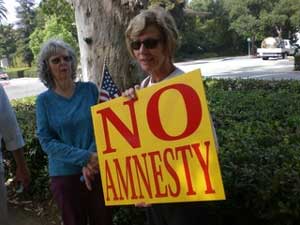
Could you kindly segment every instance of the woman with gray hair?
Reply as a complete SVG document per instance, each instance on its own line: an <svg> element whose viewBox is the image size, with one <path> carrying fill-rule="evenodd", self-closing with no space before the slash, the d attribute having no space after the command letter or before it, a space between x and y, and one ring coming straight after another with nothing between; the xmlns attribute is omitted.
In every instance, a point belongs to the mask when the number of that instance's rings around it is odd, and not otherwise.
<svg viewBox="0 0 300 225"><path fill-rule="evenodd" d="M131 98L137 98L135 90L140 88L145 88L167 79L183 74L184 72L178 68L173 63L173 58L178 40L178 32L174 20L170 14L161 7L155 7L144 11L143 11L131 20L126 31L126 39L127 47L132 57L138 62L141 67L148 75L140 84L123 92L123 96ZM152 205L142 202L135 205L138 207L145 207L147 213L149 225L193 225L206 224L205 214L200 207L200 203L178 203L156 204Z"/></svg>
<svg viewBox="0 0 300 225"><path fill-rule="evenodd" d="M98 89L92 82L75 82L77 62L75 53L70 46L61 40L52 39L44 44L40 52L38 63L38 74L40 79L48 89L37 97L36 104L37 132L38 137L43 150L48 156L49 166L49 174L51 178L51 191L62 213L62 218L65 225L111 225L112 221L110 208L105 207L99 176L94 176L99 170L91 116L90 107L98 103ZM82 174L86 183L81 181Z"/></svg>

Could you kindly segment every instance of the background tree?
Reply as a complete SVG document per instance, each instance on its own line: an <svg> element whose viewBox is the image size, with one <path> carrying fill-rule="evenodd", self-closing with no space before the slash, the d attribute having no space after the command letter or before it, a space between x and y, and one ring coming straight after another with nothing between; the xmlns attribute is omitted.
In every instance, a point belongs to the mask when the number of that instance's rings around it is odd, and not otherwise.
<svg viewBox="0 0 300 225"><path fill-rule="evenodd" d="M0 0L0 21L1 23L2 19L6 19L6 17L7 9L5 8L3 0Z"/></svg>
<svg viewBox="0 0 300 225"><path fill-rule="evenodd" d="M291 16L290 20L293 27L293 28L297 30L297 32L300 32L300 12L299 14L300 10L300 1L294 0L294 5L293 9L295 10L293 15Z"/></svg>
<svg viewBox="0 0 300 225"><path fill-rule="evenodd" d="M199 55L204 53L207 47L205 43L204 33L202 29L200 28L203 26L199 17L191 16L187 16L184 22L185 26L182 26L180 34L181 36L181 43L177 52L176 57L180 59L182 58L195 57L199 56Z"/></svg>
<svg viewBox="0 0 300 225"><path fill-rule="evenodd" d="M296 0L246 0L242 1L236 0L224 0L225 7L229 14L231 22L230 28L237 32L243 38L251 37L252 45L252 54L256 53L256 41L260 41L267 36L273 36L281 38L292 38L296 31L299 30L300 18L300 1Z"/></svg>
<svg viewBox="0 0 300 225"><path fill-rule="evenodd" d="M38 56L41 46L44 42L51 38L58 38L63 40L70 44L79 54L79 51L77 41L72 34L63 24L64 23L60 23L58 18L54 15L53 14L46 22L45 26L40 28L36 28L34 32L29 36L30 40L29 44L31 51L32 51L35 58Z"/></svg>
<svg viewBox="0 0 300 225"><path fill-rule="evenodd" d="M13 58L14 54L16 51L16 32L13 28L13 25L11 24L7 25L0 25L0 56L4 56L6 57L8 61L8 65L11 65L11 59Z"/></svg>
<svg viewBox="0 0 300 225"><path fill-rule="evenodd" d="M300 26L300 1L296 0L280 0L275 4L273 6L271 12L265 11L262 12L260 17L262 26L262 29L267 36L276 36L280 38L287 38L292 39L294 34L299 30Z"/></svg>
<svg viewBox="0 0 300 225"><path fill-rule="evenodd" d="M74 11L70 4L64 0L43 0L35 10L36 14L36 18L38 18L34 32L29 36L30 40L29 45L35 59L39 52L42 44L46 41L51 38L58 38L63 40L70 44L74 48L79 56L79 49L77 39L77 32L75 22Z"/></svg>
<svg viewBox="0 0 300 225"><path fill-rule="evenodd" d="M246 41L249 36L251 39L251 53L254 54L256 53L256 41L258 36L265 36L260 33L260 16L261 12L269 11L272 7L272 0L263 0L259 1L255 0L247 0L243 1L235 0L224 0L224 5L229 14L231 21L230 28L236 32ZM275 0L273 1L279 1Z"/></svg>
<svg viewBox="0 0 300 225"><path fill-rule="evenodd" d="M183 39L184 44L180 50L189 49L192 51L197 51L203 54L212 53L218 53L218 55L229 55L235 52L235 53L243 51L243 45L240 38L238 36L234 31L229 29L230 25L230 21L229 16L227 12L224 8L224 4L223 0L192 0L188 6L195 12L197 12L196 16L194 15L190 16L190 18L187 22L185 28L187 29L183 31L184 36ZM188 37L192 37L192 39Z"/></svg>
<svg viewBox="0 0 300 225"><path fill-rule="evenodd" d="M129 21L134 15L138 13L140 9L146 7L147 1L135 0L117 0L113 1L109 0L104 0L100 1L96 0L85 1L77 0L67 0L73 5L75 12L75 17L78 35L78 39L81 56L80 60L81 64L83 79L92 81L99 85L103 66L105 59L111 73L118 86L124 88L136 81L136 66L131 60L126 48L124 33Z"/></svg>
<svg viewBox="0 0 300 225"><path fill-rule="evenodd" d="M44 27L47 20L52 17L55 16L56 20L57 20L58 24L60 24L67 30L77 39L77 32L75 22L75 18L74 11L70 4L67 1L63 0L42 0L37 10L37 17L39 18L37 26Z"/></svg>
<svg viewBox="0 0 300 225"><path fill-rule="evenodd" d="M35 18L35 12L34 8L35 2L34 0L16 0L19 5L16 8L17 15L16 16L18 19L17 24L16 22L18 32L17 53L17 55L21 55L23 59L24 63L26 63L30 68L33 60L33 54L29 46L29 41L30 41L29 37L34 30L36 25Z"/></svg>
<svg viewBox="0 0 300 225"><path fill-rule="evenodd" d="M130 86L134 83L137 83L141 78L141 73L137 65L130 57L126 48L124 33L131 18L137 14L142 9L147 8L150 3L154 4L154 1L142 0L104 0L100 1L96 0L85 1L77 0L67 0L73 5L75 12L75 18L77 29L79 46L80 48L82 73L84 80L91 80L99 85L104 62L105 60L116 83L123 89ZM172 14L181 15L184 1L170 0L171 4L166 6L172 11Z"/></svg>
<svg viewBox="0 0 300 225"><path fill-rule="evenodd" d="M185 25L185 12L184 10L188 0L149 0L149 5L159 5L161 6L170 12L174 19L179 30L182 30Z"/></svg>

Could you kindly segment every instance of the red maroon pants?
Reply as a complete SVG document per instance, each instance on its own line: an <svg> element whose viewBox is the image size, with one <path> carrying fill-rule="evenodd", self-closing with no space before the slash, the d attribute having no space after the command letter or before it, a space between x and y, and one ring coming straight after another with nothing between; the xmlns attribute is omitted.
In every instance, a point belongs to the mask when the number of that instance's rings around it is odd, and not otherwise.
<svg viewBox="0 0 300 225"><path fill-rule="evenodd" d="M92 191L89 191L86 187L84 182L80 181L80 175L72 175L70 176L59 176L51 177L51 190L54 198L57 203L59 208L61 212L64 225L112 225L112 217L111 208L104 205L104 201L103 196L102 187L100 183L100 178L95 179Z"/></svg>

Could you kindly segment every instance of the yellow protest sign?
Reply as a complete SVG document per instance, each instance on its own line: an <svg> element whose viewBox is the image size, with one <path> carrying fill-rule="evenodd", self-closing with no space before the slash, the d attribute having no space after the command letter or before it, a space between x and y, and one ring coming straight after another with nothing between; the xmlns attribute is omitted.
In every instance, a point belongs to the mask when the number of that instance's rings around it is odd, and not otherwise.
<svg viewBox="0 0 300 225"><path fill-rule="evenodd" d="M117 205L132 204L141 202L152 203L223 200L225 197L212 127L200 71L197 70L159 83L150 87L138 91L136 101L121 97L92 107L92 114L104 196L106 205Z"/></svg>

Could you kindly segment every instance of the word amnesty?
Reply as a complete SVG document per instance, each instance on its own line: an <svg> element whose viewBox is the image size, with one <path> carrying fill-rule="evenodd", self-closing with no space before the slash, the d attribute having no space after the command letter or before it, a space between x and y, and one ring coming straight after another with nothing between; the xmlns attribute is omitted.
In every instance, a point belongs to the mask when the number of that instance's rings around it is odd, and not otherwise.
<svg viewBox="0 0 300 225"><path fill-rule="evenodd" d="M208 141L202 144L198 143L188 145L180 146L173 148L167 148L162 151L153 151L146 153L138 154L125 157L123 164L119 158L115 158L110 160L105 160L105 166L106 200L108 201L112 200L137 199L141 200L146 199L160 198L170 196L174 198L178 197L181 193L188 195L197 195L196 184L191 175L191 174L196 172L190 169L191 160L196 160L199 166L196 173L202 173L205 185L205 194L216 193L211 183L211 180L209 172L209 160L210 142ZM183 165L183 177L180 171L173 166L178 164ZM112 174L116 174L117 175L113 178ZM150 185L152 181L155 185ZM200 148L203 148L202 153Z"/></svg>

